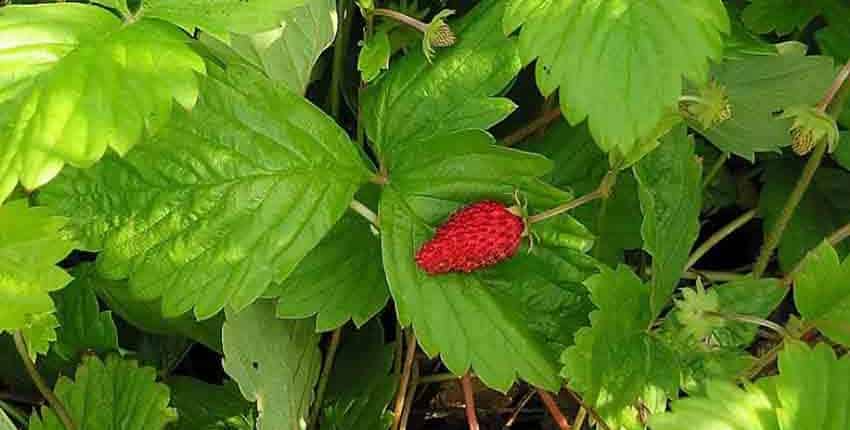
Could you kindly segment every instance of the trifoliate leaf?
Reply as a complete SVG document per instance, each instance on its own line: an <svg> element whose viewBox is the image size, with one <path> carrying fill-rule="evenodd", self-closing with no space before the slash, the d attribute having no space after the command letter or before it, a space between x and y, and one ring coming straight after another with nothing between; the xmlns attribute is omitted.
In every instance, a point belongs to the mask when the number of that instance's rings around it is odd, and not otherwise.
<svg viewBox="0 0 850 430"><path fill-rule="evenodd" d="M636 182L630 169L618 173L617 182L607 203L592 202L576 209L571 213L595 234L594 247L591 254L602 262L614 265L623 261L623 250L640 249L642 242L640 231L641 226L640 209ZM562 120L550 128L542 138L529 140L518 148L540 153L553 160L555 166L546 178L551 184L570 190L577 196L592 192L598 187L609 168L608 157L595 146L586 125L572 127Z"/></svg>
<svg viewBox="0 0 850 430"><path fill-rule="evenodd" d="M182 376L168 378L166 382L171 391L172 404L177 410L179 414L179 420L168 428L174 430L254 430L253 410L250 403L244 400L236 384L229 382L222 385L209 384L193 378Z"/></svg>
<svg viewBox="0 0 850 430"><path fill-rule="evenodd" d="M559 87L562 109L571 124L577 124L587 118L593 138L606 153L617 147L621 153L628 153L637 140L650 134L669 109L674 107L682 90L682 77L701 82L705 79L710 59L719 60L722 54L724 34L729 32L729 20L722 2L718 0L649 1L589 0L567 1L511 0L504 21L504 29L508 34L521 26L520 50L525 63L537 59L536 75L539 88L546 96Z"/></svg>
<svg viewBox="0 0 850 430"><path fill-rule="evenodd" d="M78 3L7 6L0 10L1 38L6 41L0 49L0 138L4 143L0 150L0 202L4 199L19 181L28 189L40 187L52 179L66 163L76 167L88 167L103 156L109 147L122 155L148 134L157 130L169 119L173 99L188 109L194 104L198 91L197 74L205 71L204 61L189 47L190 39L176 28L161 22L144 20L127 25L104 8Z"/></svg>
<svg viewBox="0 0 850 430"><path fill-rule="evenodd" d="M778 113L792 105L812 105L817 104L834 77L833 61L827 57L784 54L765 56L747 56L740 59L730 60L713 67L710 77L725 89L731 111L731 119L707 128L693 119L688 124L720 149L753 161L756 152L775 151L792 143L789 131L792 121L776 117ZM687 93L693 93L694 89L688 88Z"/></svg>
<svg viewBox="0 0 850 430"><path fill-rule="evenodd" d="M86 272L92 270L92 266L84 266L75 271L75 280L65 288L52 294L56 307L56 314L61 325L57 332L58 342L53 346L56 353L66 360L76 359L82 353L91 351L100 354L118 350L118 343L117 330L110 311L101 312L95 290L91 285Z"/></svg>
<svg viewBox="0 0 850 430"><path fill-rule="evenodd" d="M823 143L827 145L829 153L834 150L839 138L839 130L835 119L813 106L807 105L796 105L785 108L780 118L793 119L790 131L792 138L792 149L799 155L806 155L818 144Z"/></svg>
<svg viewBox="0 0 850 430"><path fill-rule="evenodd" d="M318 347L320 337L313 329L314 324L310 319L294 320L278 320L274 313L274 307L271 303L260 301L235 314L228 311L222 334L224 349L224 369L237 383L244 397L252 402L256 402L259 413L257 424L258 430L305 429L314 388L318 378L322 357Z"/></svg>
<svg viewBox="0 0 850 430"><path fill-rule="evenodd" d="M805 320L816 325L818 329L833 340L844 345L850 345L850 259L846 259L842 262L834 248L829 243L825 242L806 255L801 270L795 277L794 297L796 306Z"/></svg>
<svg viewBox="0 0 850 430"><path fill-rule="evenodd" d="M280 25L287 12L294 8L303 5L305 0L146 0L142 0L135 17L156 18L172 22L180 26L188 32L193 33L198 28L219 37L223 40L229 41L229 33L248 34L271 30Z"/></svg>
<svg viewBox="0 0 850 430"><path fill-rule="evenodd" d="M110 356L105 363L94 356L87 356L79 367L73 381L61 376L54 390L55 394L64 404L78 429L117 430L161 430L169 423L177 419L177 412L169 407L169 391L167 386L156 382L156 369L146 367L140 368L135 362L123 360L115 356ZM41 418L38 413L30 416L29 430L65 430L58 417L52 410L45 406L41 408Z"/></svg>
<svg viewBox="0 0 850 430"><path fill-rule="evenodd" d="M344 213L354 194L369 175L355 147L341 128L305 99L245 69L232 65L224 75L206 80L200 101L192 112L176 110L174 120L153 139L123 158L109 157L90 170L70 170L41 194L43 201L74 217L73 229L84 239L88 248L104 250L98 257L98 271L109 279L129 278L131 290L143 301L162 297L163 316L176 317L192 309L199 320L211 317L228 304L236 310L244 308L262 294L272 280L283 281Z"/></svg>
<svg viewBox="0 0 850 430"><path fill-rule="evenodd" d="M846 388L850 382L850 358L837 359L831 348L824 344L819 344L812 349L798 342L790 342L779 355L779 375L761 380L755 385L748 385L741 389L726 381L712 381L707 384L706 397L691 397L674 402L671 412L654 416L650 421L650 427L654 430L679 430L683 429L704 430L724 429L737 430L844 429L850 425L846 410L850 397Z"/></svg>
<svg viewBox="0 0 850 430"><path fill-rule="evenodd" d="M757 33L766 33L775 32L781 36L803 29L811 20L821 13L821 0L751 0L749 5L743 11L741 17L748 28Z"/></svg>
<svg viewBox="0 0 850 430"><path fill-rule="evenodd" d="M303 95L312 79L313 68L323 51L330 46L336 34L338 20L335 0L307 0L304 4L288 11L283 16L282 21L271 30L255 34L231 34L230 39L230 48L218 39L202 34L200 40L220 57L226 59L235 54L240 61L245 61L258 67L271 79L282 83L293 92Z"/></svg>
<svg viewBox="0 0 850 430"><path fill-rule="evenodd" d="M387 32L382 31L375 34L370 38L364 41L358 57L357 69L361 72L362 80L366 82L370 82L377 78L381 71L389 68L389 62L392 51L389 38Z"/></svg>
<svg viewBox="0 0 850 430"><path fill-rule="evenodd" d="M393 344L384 344L384 332L380 322L375 320L358 330L346 330L342 336L342 345L335 359L325 397L323 418L320 428L330 430L386 430L392 422L391 413L386 410L395 393L397 382L397 376L391 373L393 361Z"/></svg>
<svg viewBox="0 0 850 430"><path fill-rule="evenodd" d="M590 316L592 326L581 329L575 336L575 345L566 349L560 357L564 367L561 373L571 387L580 392L585 400L594 405L603 417L617 415L626 407L633 404L650 387L660 389L668 396L675 396L679 380L678 359L672 350L659 339L647 332L654 318L650 305L651 295L650 286L641 282L639 278L624 265L614 270L603 267L600 274L590 277L585 283L597 308Z"/></svg>
<svg viewBox="0 0 850 430"><path fill-rule="evenodd" d="M111 310L131 325L144 332L165 337L177 338L184 337L199 342L214 351L221 352L221 328L224 319L222 313L205 321L197 321L189 314L171 318L163 316L162 307L159 299L149 300L141 299L129 286L126 280L118 281L107 280L97 275L96 270L92 267L79 271L86 273L79 280L95 291L100 299L104 301ZM173 339L169 342L180 343ZM139 342L148 342L143 339Z"/></svg>
<svg viewBox="0 0 850 430"><path fill-rule="evenodd" d="M847 215L850 205L850 173L840 169L821 167L816 173L811 185L803 197L786 228L778 248L778 259L780 268L787 273L805 256L808 251L818 246L823 238L847 223ZM780 214L802 171L804 162L800 160L787 160L765 163L764 184L760 197L759 210L764 216L763 231L767 234L772 228ZM836 247L842 255L849 249L845 243Z"/></svg>
<svg viewBox="0 0 850 430"><path fill-rule="evenodd" d="M55 307L49 293L63 288L71 281L71 277L63 270L54 265L72 251L73 245L60 231L67 222L65 218L54 216L48 208L36 207L30 208L24 199L7 202L0 207L0 303L4 303L4 310L0 314L0 332L23 330L32 356L38 353L46 352L49 342L56 339L54 329L57 324L54 314Z"/></svg>
<svg viewBox="0 0 850 430"><path fill-rule="evenodd" d="M566 337L579 327L570 325L562 326L561 321L577 321L576 315L585 316L587 311L580 284L593 269L593 261L579 251L536 244L531 254L522 249L512 258L490 269L468 274L428 275L415 264L414 257L419 247L432 237L435 228L459 207L485 199L513 203L515 191L534 208L547 208L569 200L571 196L534 180L552 167L544 157L496 146L488 134L478 131L467 131L435 138L398 153L389 168L389 184L384 189L379 210L384 267L402 326L412 325L421 346L429 356L439 355L452 373L461 375L471 367L483 382L493 388L507 390L518 376L538 386L556 389L560 384L553 362L558 354L550 345L564 343L561 339L549 337L553 332Z"/></svg>
<svg viewBox="0 0 850 430"><path fill-rule="evenodd" d="M367 134L373 142L382 164L389 166L398 154L436 136L468 129L485 129L499 122L514 110L515 104L508 99L489 97L503 90L521 67L514 41L502 35L499 30L504 3L498 0L487 0L480 3L460 20L452 23L452 27L458 34L458 43L452 47L441 50L431 64L419 53L410 53L394 63L380 81L365 91L362 108Z"/></svg>
<svg viewBox="0 0 850 430"><path fill-rule="evenodd" d="M644 242L644 249L653 257L650 306L655 316L667 302L681 277L692 246L696 240L699 230L699 218L702 200L702 167L696 157L693 140L687 134L686 126L678 126L662 140L660 146L635 165L633 170L637 180L641 207L644 217L641 231Z"/></svg>
<svg viewBox="0 0 850 430"><path fill-rule="evenodd" d="M276 314L280 318L295 319L316 316L316 330L329 331L338 328L351 319L357 327L362 326L385 306L389 298L389 292L381 262L380 238L372 231L372 225L360 215L349 211L332 229L321 243L308 254L284 283L274 284L265 292L264 297L277 298ZM374 207L377 200L375 192L368 195L364 192L359 194L369 206Z"/></svg>

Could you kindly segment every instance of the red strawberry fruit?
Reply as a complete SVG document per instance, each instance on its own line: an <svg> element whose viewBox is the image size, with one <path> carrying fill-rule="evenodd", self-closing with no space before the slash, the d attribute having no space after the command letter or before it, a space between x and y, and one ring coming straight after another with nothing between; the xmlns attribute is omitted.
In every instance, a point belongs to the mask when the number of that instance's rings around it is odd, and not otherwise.
<svg viewBox="0 0 850 430"><path fill-rule="evenodd" d="M513 256L519 248L525 227L523 219L512 212L502 204L494 201L482 201L465 207L456 212L442 225L438 228L434 237L420 248L415 257L418 266L431 275L453 272L469 272L498 263Z"/></svg>

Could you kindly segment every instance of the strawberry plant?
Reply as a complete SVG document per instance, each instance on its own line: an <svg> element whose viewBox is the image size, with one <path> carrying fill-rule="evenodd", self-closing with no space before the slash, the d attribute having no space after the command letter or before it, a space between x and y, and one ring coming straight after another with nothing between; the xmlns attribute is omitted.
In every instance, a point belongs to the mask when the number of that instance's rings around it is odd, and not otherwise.
<svg viewBox="0 0 850 430"><path fill-rule="evenodd" d="M97 0L89 1L0 1L0 303L0 430L160 430L164 429L355 430L533 428L628 430L728 429L788 430L849 428L850 251L850 5L838 0L475 0Z"/></svg>

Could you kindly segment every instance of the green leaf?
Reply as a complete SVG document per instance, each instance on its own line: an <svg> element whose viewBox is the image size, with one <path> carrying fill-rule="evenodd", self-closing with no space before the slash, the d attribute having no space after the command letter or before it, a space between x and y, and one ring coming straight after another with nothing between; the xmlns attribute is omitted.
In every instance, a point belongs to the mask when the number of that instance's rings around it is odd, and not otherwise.
<svg viewBox="0 0 850 430"><path fill-rule="evenodd" d="M314 388L318 378L322 357L318 347L320 336L314 332L312 320L281 320L276 318L273 305L266 302L258 302L235 314L227 310L227 319L222 330L224 350L223 368L237 383L244 397L250 401L256 402L259 413L257 424L258 430L297 429L305 428Z"/></svg>
<svg viewBox="0 0 850 430"><path fill-rule="evenodd" d="M141 299L129 286L126 280L118 281L107 280L97 275L95 270L83 269L85 275L78 281L84 283L97 293L98 297L106 303L110 309L131 325L144 332L164 336L181 336L201 343L214 351L221 352L221 329L224 319L221 314L205 321L196 321L190 314L170 318L163 316L160 300L149 300Z"/></svg>
<svg viewBox="0 0 850 430"><path fill-rule="evenodd" d="M105 363L94 356L87 356L77 370L75 381L61 376L54 390L57 397L63 402L78 429L117 430L160 430L177 418L176 411L168 407L169 401L169 389L164 385L156 382L156 371L150 367L139 368L135 362L123 360L115 356L110 356ZM65 429L54 412L46 406L41 408L41 418L38 413L31 415L29 430L61 430Z"/></svg>
<svg viewBox="0 0 850 430"><path fill-rule="evenodd" d="M818 329L833 340L844 345L850 345L850 282L850 259L840 260L837 251L827 242L823 242L820 246L808 253L803 261L801 270L795 277L794 296L796 305L804 320L815 324Z"/></svg>
<svg viewBox="0 0 850 430"><path fill-rule="evenodd" d="M547 208L568 200L572 196L534 180L551 169L551 163L541 156L495 146L492 137L481 131L466 131L436 138L399 153L389 173L390 179L382 194L379 211L384 266L401 325L412 325L422 348L430 356L440 355L450 371L461 376L471 366L482 381L490 387L506 391L518 376L538 386L556 389L560 384L554 362L558 351L550 346L559 343L579 326L561 326L561 321L583 320L587 310L583 304L580 284L594 268L594 262L578 250L537 244L532 253L522 249L513 258L490 269L467 274L428 275L416 266L413 256L418 248L433 235L435 227L461 206L485 199L512 203L515 190L535 208Z"/></svg>
<svg viewBox="0 0 850 430"><path fill-rule="evenodd" d="M229 382L223 385L217 385L209 384L193 378L182 376L176 376L165 381L171 390L172 404L179 412L179 420L168 428L173 430L254 430L253 413L251 404L245 401L240 393L236 384Z"/></svg>
<svg viewBox="0 0 850 430"><path fill-rule="evenodd" d="M329 331L338 328L351 319L357 327L362 326L384 308L389 298L389 291L381 262L380 242L369 223L362 216L349 212L337 223L321 243L301 262L293 273L282 283L273 285L263 296L278 298L276 312L279 318L295 319L316 316L316 330ZM377 198L366 198L369 203L377 202Z"/></svg>
<svg viewBox="0 0 850 430"><path fill-rule="evenodd" d="M346 330L342 336L342 345L334 362L325 397L323 418L320 428L330 430L386 430L392 422L392 414L386 410L395 394L397 377L392 372L394 345L384 343L384 331L379 321L375 320L358 330Z"/></svg>
<svg viewBox="0 0 850 430"><path fill-rule="evenodd" d="M17 430L17 428L12 422L3 410L0 410L0 430Z"/></svg>
<svg viewBox="0 0 850 430"><path fill-rule="evenodd" d="M575 337L575 345L565 349L560 359L565 366L561 373L572 387L582 393L584 399L594 405L603 417L617 415L624 408L632 404L650 388L660 389L670 397L676 396L679 379L678 359L672 350L658 338L647 332L655 316L650 308L651 287L643 282L626 266L620 265L614 270L602 267L601 273L590 277L585 283L597 308L590 316L592 326L579 330Z"/></svg>
<svg viewBox="0 0 850 430"><path fill-rule="evenodd" d="M808 251L818 246L823 239L840 227L847 223L847 214L850 209L850 173L840 169L822 167L817 171L810 187L806 192L786 228L778 248L779 267L786 273L803 258ZM782 160L765 164L764 183L759 202L760 213L764 215L764 233L770 231L786 202L803 168L803 162L799 160ZM842 256L849 248L846 243L837 247Z"/></svg>
<svg viewBox="0 0 850 430"><path fill-rule="evenodd" d="M732 118L708 129L693 120L688 124L719 148L753 161L755 152L775 151L792 144L789 130L793 121L776 117L778 113L792 105L813 105L818 102L834 77L833 61L828 57L791 55L751 56L725 62L712 68L711 77L725 89L731 106Z"/></svg>
<svg viewBox="0 0 850 430"><path fill-rule="evenodd" d="M90 170L70 170L44 191L42 201L76 217L71 227L84 239L88 248L104 250L98 257L98 271L109 279L129 278L132 291L142 300L162 297L163 316L176 317L192 309L199 320L211 317L228 305L239 311L260 296L273 280L283 281L344 213L353 195L369 175L355 147L341 128L305 99L265 79L233 65L223 77L205 80L202 97L193 112L176 111L174 120L153 139L124 158L108 157Z"/></svg>
<svg viewBox="0 0 850 430"><path fill-rule="evenodd" d="M305 0L147 0L141 0L141 4L137 13L136 17L157 18L175 23L191 34L198 28L219 37L223 40L229 41L229 33L247 34L270 30L278 27L288 11L303 4Z"/></svg>
<svg viewBox="0 0 850 430"><path fill-rule="evenodd" d="M682 274L690 252L699 232L699 218L702 199L702 168L695 155L693 139L688 136L686 128L680 125L664 138L660 146L635 165L633 169L638 183L640 203L644 217L641 231L644 242L644 249L653 257L650 306L655 316L668 301Z"/></svg>
<svg viewBox="0 0 850 430"><path fill-rule="evenodd" d="M56 313L60 326L57 332L58 340L53 349L63 358L67 360L73 360L83 353L91 351L100 354L118 350L118 339L117 330L110 311L101 312L95 290L91 285L86 272L93 268L85 266L75 272L76 279L64 289L52 294L56 307Z"/></svg>
<svg viewBox="0 0 850 430"><path fill-rule="evenodd" d="M731 29L723 3L718 0L686 0L678 1L656 0L633 1L607 0L550 1L544 0L511 0L504 21L504 29L507 34L523 26L519 41L521 54L526 64L537 58L536 75L538 86L546 96L560 86L560 100L563 111L572 125L587 119L595 142L607 153L617 147L621 153L629 153L636 141L651 134L669 110L675 106L682 89L682 76L701 83L706 77L710 59L719 60L723 52L723 36Z"/></svg>
<svg viewBox="0 0 850 430"><path fill-rule="evenodd" d="M337 13L335 0L308 0L304 4L288 11L284 15L281 22L272 30L260 33L247 35L241 34L231 34L230 49L224 43L202 33L200 40L222 58L235 54L241 61L246 61L262 70L270 79L280 82L293 92L303 95L312 79L312 70L323 51L333 42L337 28Z"/></svg>
<svg viewBox="0 0 850 430"><path fill-rule="evenodd" d="M574 127L569 126L566 121L560 121L549 129L542 138L528 141L518 148L546 155L555 163L555 167L546 178L553 185L570 190L577 196L589 193L596 189L609 169L608 157L594 145L588 129L584 124ZM636 182L631 171L621 171L611 196L602 209L603 202L592 202L575 209L571 213L595 234L594 248L592 254L604 263L613 265L623 261L623 250L640 249L642 242L640 231L642 218L636 216L640 211Z"/></svg>
<svg viewBox="0 0 850 430"><path fill-rule="evenodd" d="M160 128L169 118L173 99L188 109L194 104L198 93L197 73L204 73L205 67L201 58L193 52L185 34L165 23L145 20L128 25L103 8L77 3L7 6L0 10L1 39L8 41L0 49L0 139L5 143L0 149L0 202L8 195L19 180L28 190L40 187L55 177L65 163L78 167L88 167L103 156L108 147L122 155L144 137Z"/></svg>
<svg viewBox="0 0 850 430"><path fill-rule="evenodd" d="M797 342L790 342L779 355L779 375L761 380L755 385L748 385L742 390L727 382L713 381L708 383L706 397L690 397L673 403L671 412L654 416L649 423L652 430L679 430L684 428L696 430L711 430L718 429L741 430L840 429L850 427L850 420L845 411L850 400L847 387L850 382L850 358L837 359L831 348L824 344L818 344L814 349Z"/></svg>
<svg viewBox="0 0 850 430"><path fill-rule="evenodd" d="M381 71L389 68L389 62L392 51L388 34L382 31L375 34L369 39L364 41L358 58L357 68L361 72L363 81L367 82L371 82L379 75Z"/></svg>
<svg viewBox="0 0 850 430"><path fill-rule="evenodd" d="M452 28L458 36L458 43L441 51L430 64L422 54L411 52L393 64L390 70L374 85L368 87L363 96L362 109L366 130L383 165L391 166L397 154L437 136L468 129L486 129L502 120L515 109L514 103L507 99L490 97L505 88L521 67L514 41L503 36L499 30L504 4L498 0L487 0L480 3L459 21L452 23Z"/></svg>
<svg viewBox="0 0 850 430"><path fill-rule="evenodd" d="M850 132L846 131L842 131L840 134L839 144L837 146L835 150L831 155L834 160L842 167L846 170L850 170Z"/></svg>
<svg viewBox="0 0 850 430"><path fill-rule="evenodd" d="M821 6L822 0L750 0L750 4L743 10L741 17L748 28L757 33L763 34L773 32L780 36L789 34L795 31L803 29L814 18L821 13Z"/></svg>
<svg viewBox="0 0 850 430"><path fill-rule="evenodd" d="M55 265L73 250L73 245L61 231L67 222L65 218L55 216L48 208L29 207L25 199L5 203L0 208L0 302L6 306L0 314L0 332L23 330L32 356L47 351L49 342L56 339L54 329L58 324L54 315L55 305L48 292L60 290L71 281L71 276Z"/></svg>
<svg viewBox="0 0 850 430"><path fill-rule="evenodd" d="M766 318L775 311L787 294L789 290L781 285L777 279L764 278L760 279L751 279L744 279L715 286L712 290L717 291L719 300L721 312L745 315L761 318ZM752 324L740 322L726 321L725 327L715 330L714 336L721 345L732 347L745 347L751 344L757 335L757 327Z"/></svg>

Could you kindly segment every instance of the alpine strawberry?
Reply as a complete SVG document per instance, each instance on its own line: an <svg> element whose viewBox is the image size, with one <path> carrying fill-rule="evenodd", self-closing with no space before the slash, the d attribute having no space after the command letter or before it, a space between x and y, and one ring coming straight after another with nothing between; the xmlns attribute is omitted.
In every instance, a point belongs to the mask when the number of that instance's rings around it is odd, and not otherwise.
<svg viewBox="0 0 850 430"><path fill-rule="evenodd" d="M463 208L455 213L442 225L438 228L434 237L420 248L415 257L418 266L431 275L453 272L469 272L498 263L513 256L519 248L525 227L523 219L512 212L502 204L494 201L482 201Z"/></svg>

